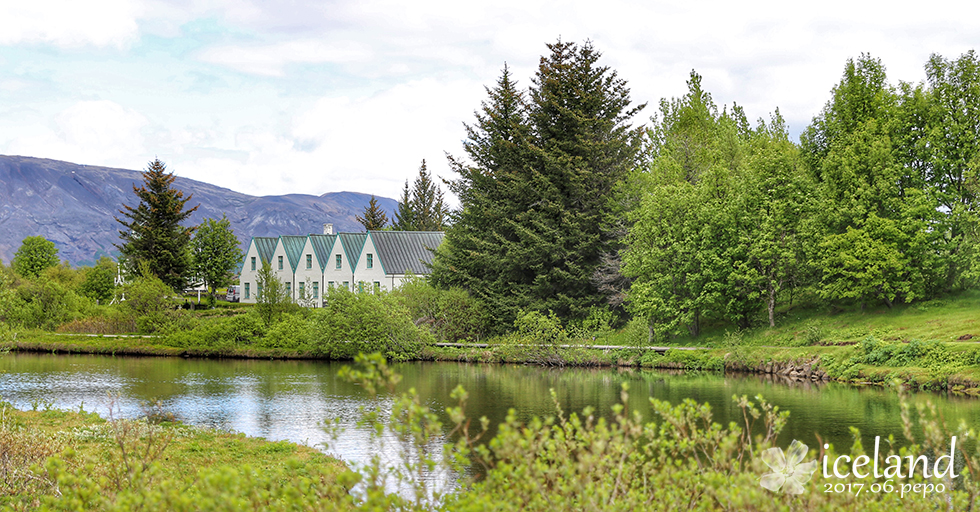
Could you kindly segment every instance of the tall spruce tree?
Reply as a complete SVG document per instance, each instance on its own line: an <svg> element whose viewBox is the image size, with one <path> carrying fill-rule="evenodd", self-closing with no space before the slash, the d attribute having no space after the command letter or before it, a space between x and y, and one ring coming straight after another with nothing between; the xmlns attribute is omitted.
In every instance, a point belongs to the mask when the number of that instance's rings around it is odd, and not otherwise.
<svg viewBox="0 0 980 512"><path fill-rule="evenodd" d="M525 105L506 70L477 117L477 125L467 128L469 139L464 147L474 163L471 170L455 164L462 177L454 185L463 206L433 267L433 281L444 286L463 286L486 301L499 326L510 323L519 309L551 310L564 317L582 317L603 298L591 278L603 255L614 249L617 236L603 227L614 185L633 167L639 153L640 131L631 126L631 119L644 105L631 108L628 85L609 68L598 64L600 56L589 41L581 45L561 41L548 45L550 55L542 57ZM498 271L454 274L472 248L498 246L484 256Z"/></svg>
<svg viewBox="0 0 980 512"><path fill-rule="evenodd" d="M445 206L444 195L441 188L433 181L423 158L418 175L415 179L410 190L407 180L396 214L394 229L404 231L442 231L445 227L449 209Z"/></svg>
<svg viewBox="0 0 980 512"><path fill-rule="evenodd" d="M383 229L388 222L387 216L383 209L377 203L376 197L372 195L368 205L365 209L363 217L359 216L355 216L356 220L363 225L366 231Z"/></svg>
<svg viewBox="0 0 980 512"><path fill-rule="evenodd" d="M148 270L174 290L181 290L186 286L192 262L190 250L190 239L195 228L181 225L198 207L184 209L191 196L184 197L183 192L173 187L175 176L167 171L164 163L155 158L143 173L144 184L139 187L133 186L134 192L141 202L135 207L124 205L119 212L124 217L115 219L126 228L119 231L122 243L116 245L130 266L129 271L135 273L141 262L146 262Z"/></svg>

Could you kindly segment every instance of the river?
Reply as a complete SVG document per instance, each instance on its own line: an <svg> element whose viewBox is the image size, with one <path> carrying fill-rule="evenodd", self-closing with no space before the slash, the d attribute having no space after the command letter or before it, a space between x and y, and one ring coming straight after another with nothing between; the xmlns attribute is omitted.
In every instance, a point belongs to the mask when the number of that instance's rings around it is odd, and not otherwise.
<svg viewBox="0 0 980 512"><path fill-rule="evenodd" d="M10 353L0 358L0 397L20 409L53 408L93 411L105 417L137 417L152 403L190 424L239 432L272 440L286 440L317 447L350 462L366 462L373 452L369 428L357 425L360 407L388 406L391 396L370 397L361 387L336 377L344 362L164 358ZM565 412L575 412L589 406L605 416L620 399L621 383L629 383L629 409L640 412L644 419L654 419L649 402L650 397L677 403L686 398L710 404L717 423L741 421L741 410L732 402L732 395L760 396L792 414L778 442L785 447L795 438L816 449L818 436L846 451L853 440L849 427L859 427L867 443L877 435L903 440L898 394L885 389L837 384L776 381L758 375L666 372L629 369L542 368L536 366L414 362L393 365L403 377L400 391L414 386L425 404L438 411L455 404L449 395L458 383L470 393L467 415L475 419L485 415L495 429L512 407L520 419L553 415L556 409L549 390L554 389ZM980 418L980 400L930 393L914 393L909 399L916 403L933 402L949 423L963 420L975 426ZM324 419L337 418L344 431L333 443L322 427Z"/></svg>

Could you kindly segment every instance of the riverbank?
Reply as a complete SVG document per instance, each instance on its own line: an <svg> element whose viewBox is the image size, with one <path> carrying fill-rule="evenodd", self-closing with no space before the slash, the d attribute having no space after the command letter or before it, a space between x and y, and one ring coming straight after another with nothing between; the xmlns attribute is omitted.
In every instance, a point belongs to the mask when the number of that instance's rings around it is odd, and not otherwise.
<svg viewBox="0 0 980 512"><path fill-rule="evenodd" d="M412 353L388 355L408 360L457 361L568 366L618 366L711 371L734 371L764 373L788 379L829 380L856 383L887 383L897 379L913 388L946 390L973 395L980 394L980 292L973 291L942 299L890 308L856 308L850 311L792 308L782 311L776 328L762 327L735 332L707 325L698 338L680 336L663 341L667 351L632 348L650 345L644 326L634 323L624 329L591 333L587 339L568 334L561 342L543 342L532 334L510 334L467 346L446 346L412 341ZM312 325L300 317L290 317L268 330L256 326L247 308L198 318L196 329L169 335L123 336L58 333L36 330L21 331L0 346L0 350L116 355L269 359L319 359L352 357L360 348L356 343L309 341Z"/></svg>
<svg viewBox="0 0 980 512"><path fill-rule="evenodd" d="M282 491L290 485L302 484L305 489L340 503L351 500L346 491L351 483L345 464L313 448L288 442L275 442L222 431L195 427L176 422L166 412L150 408L142 419L109 421L93 413L52 409L48 404L35 403L32 411L21 411L2 401L0 405L0 471L5 476L0 482L0 505L11 510L34 510L38 508L92 510L133 507L154 510L181 508L208 510L235 508L235 504L253 508L272 501L289 499Z"/></svg>

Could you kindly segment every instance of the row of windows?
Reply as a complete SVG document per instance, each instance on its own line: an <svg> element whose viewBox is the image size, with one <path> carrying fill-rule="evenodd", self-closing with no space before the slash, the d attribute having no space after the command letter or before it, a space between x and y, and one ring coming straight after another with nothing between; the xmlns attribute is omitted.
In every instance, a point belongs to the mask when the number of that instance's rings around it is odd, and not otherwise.
<svg viewBox="0 0 980 512"><path fill-rule="evenodd" d="M319 298L319 282L313 282L311 285L311 298L315 299ZM250 283L246 282L244 285L244 299L251 299L251 294ZM381 290L381 286L380 282L377 281L373 282L373 292L378 294ZM302 296L305 294L305 283L301 282L298 286L299 295ZM364 293L364 281L358 282L358 292ZM335 288L335 281L329 281L328 284L329 289ZM349 290L349 281L343 281L342 286ZM291 283L285 283L287 291L291 294ZM258 293L261 295L262 287L258 286Z"/></svg>
<svg viewBox="0 0 980 512"><path fill-rule="evenodd" d="M370 269L373 268L373 254L369 253L366 256L366 268ZM342 255L338 253L335 257L335 268L338 269L342 268ZM306 269L313 269L312 254L306 254ZM255 272L256 269L256 257L250 257L250 269ZM283 256L278 256L278 270L283 270L284 268Z"/></svg>

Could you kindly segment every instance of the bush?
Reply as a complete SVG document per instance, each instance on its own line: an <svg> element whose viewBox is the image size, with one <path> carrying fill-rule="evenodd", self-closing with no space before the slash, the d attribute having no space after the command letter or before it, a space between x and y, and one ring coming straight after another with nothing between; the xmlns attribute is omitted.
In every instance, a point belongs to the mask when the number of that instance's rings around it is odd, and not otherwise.
<svg viewBox="0 0 980 512"><path fill-rule="evenodd" d="M48 330L53 330L61 324L86 315L92 311L93 305L70 290L54 281L42 277L32 281L25 281L16 289L15 293L5 299L7 303L3 308L6 319L10 324L31 328L38 328Z"/></svg>
<svg viewBox="0 0 980 512"><path fill-rule="evenodd" d="M410 319L408 311L402 303L389 294L357 294L341 289L335 289L328 292L324 307L310 312L311 320L310 348L314 353L325 355L333 359L351 359L360 352L380 352L389 358L403 359L417 356L422 348L433 343L434 339L428 330L418 328Z"/></svg>
<svg viewBox="0 0 980 512"><path fill-rule="evenodd" d="M484 337L486 332L487 315L481 303L472 297L464 290L457 288L446 290L437 289L421 278L414 278L406 281L390 294L407 309L410 318L417 325L427 327L437 341L453 342L466 341L478 341Z"/></svg>
<svg viewBox="0 0 980 512"><path fill-rule="evenodd" d="M166 330L181 316L177 310L178 303L173 290L157 277L145 269L141 269L141 275L123 287L122 295L125 299L122 303L123 310L128 311L135 320L138 332L148 334Z"/></svg>

